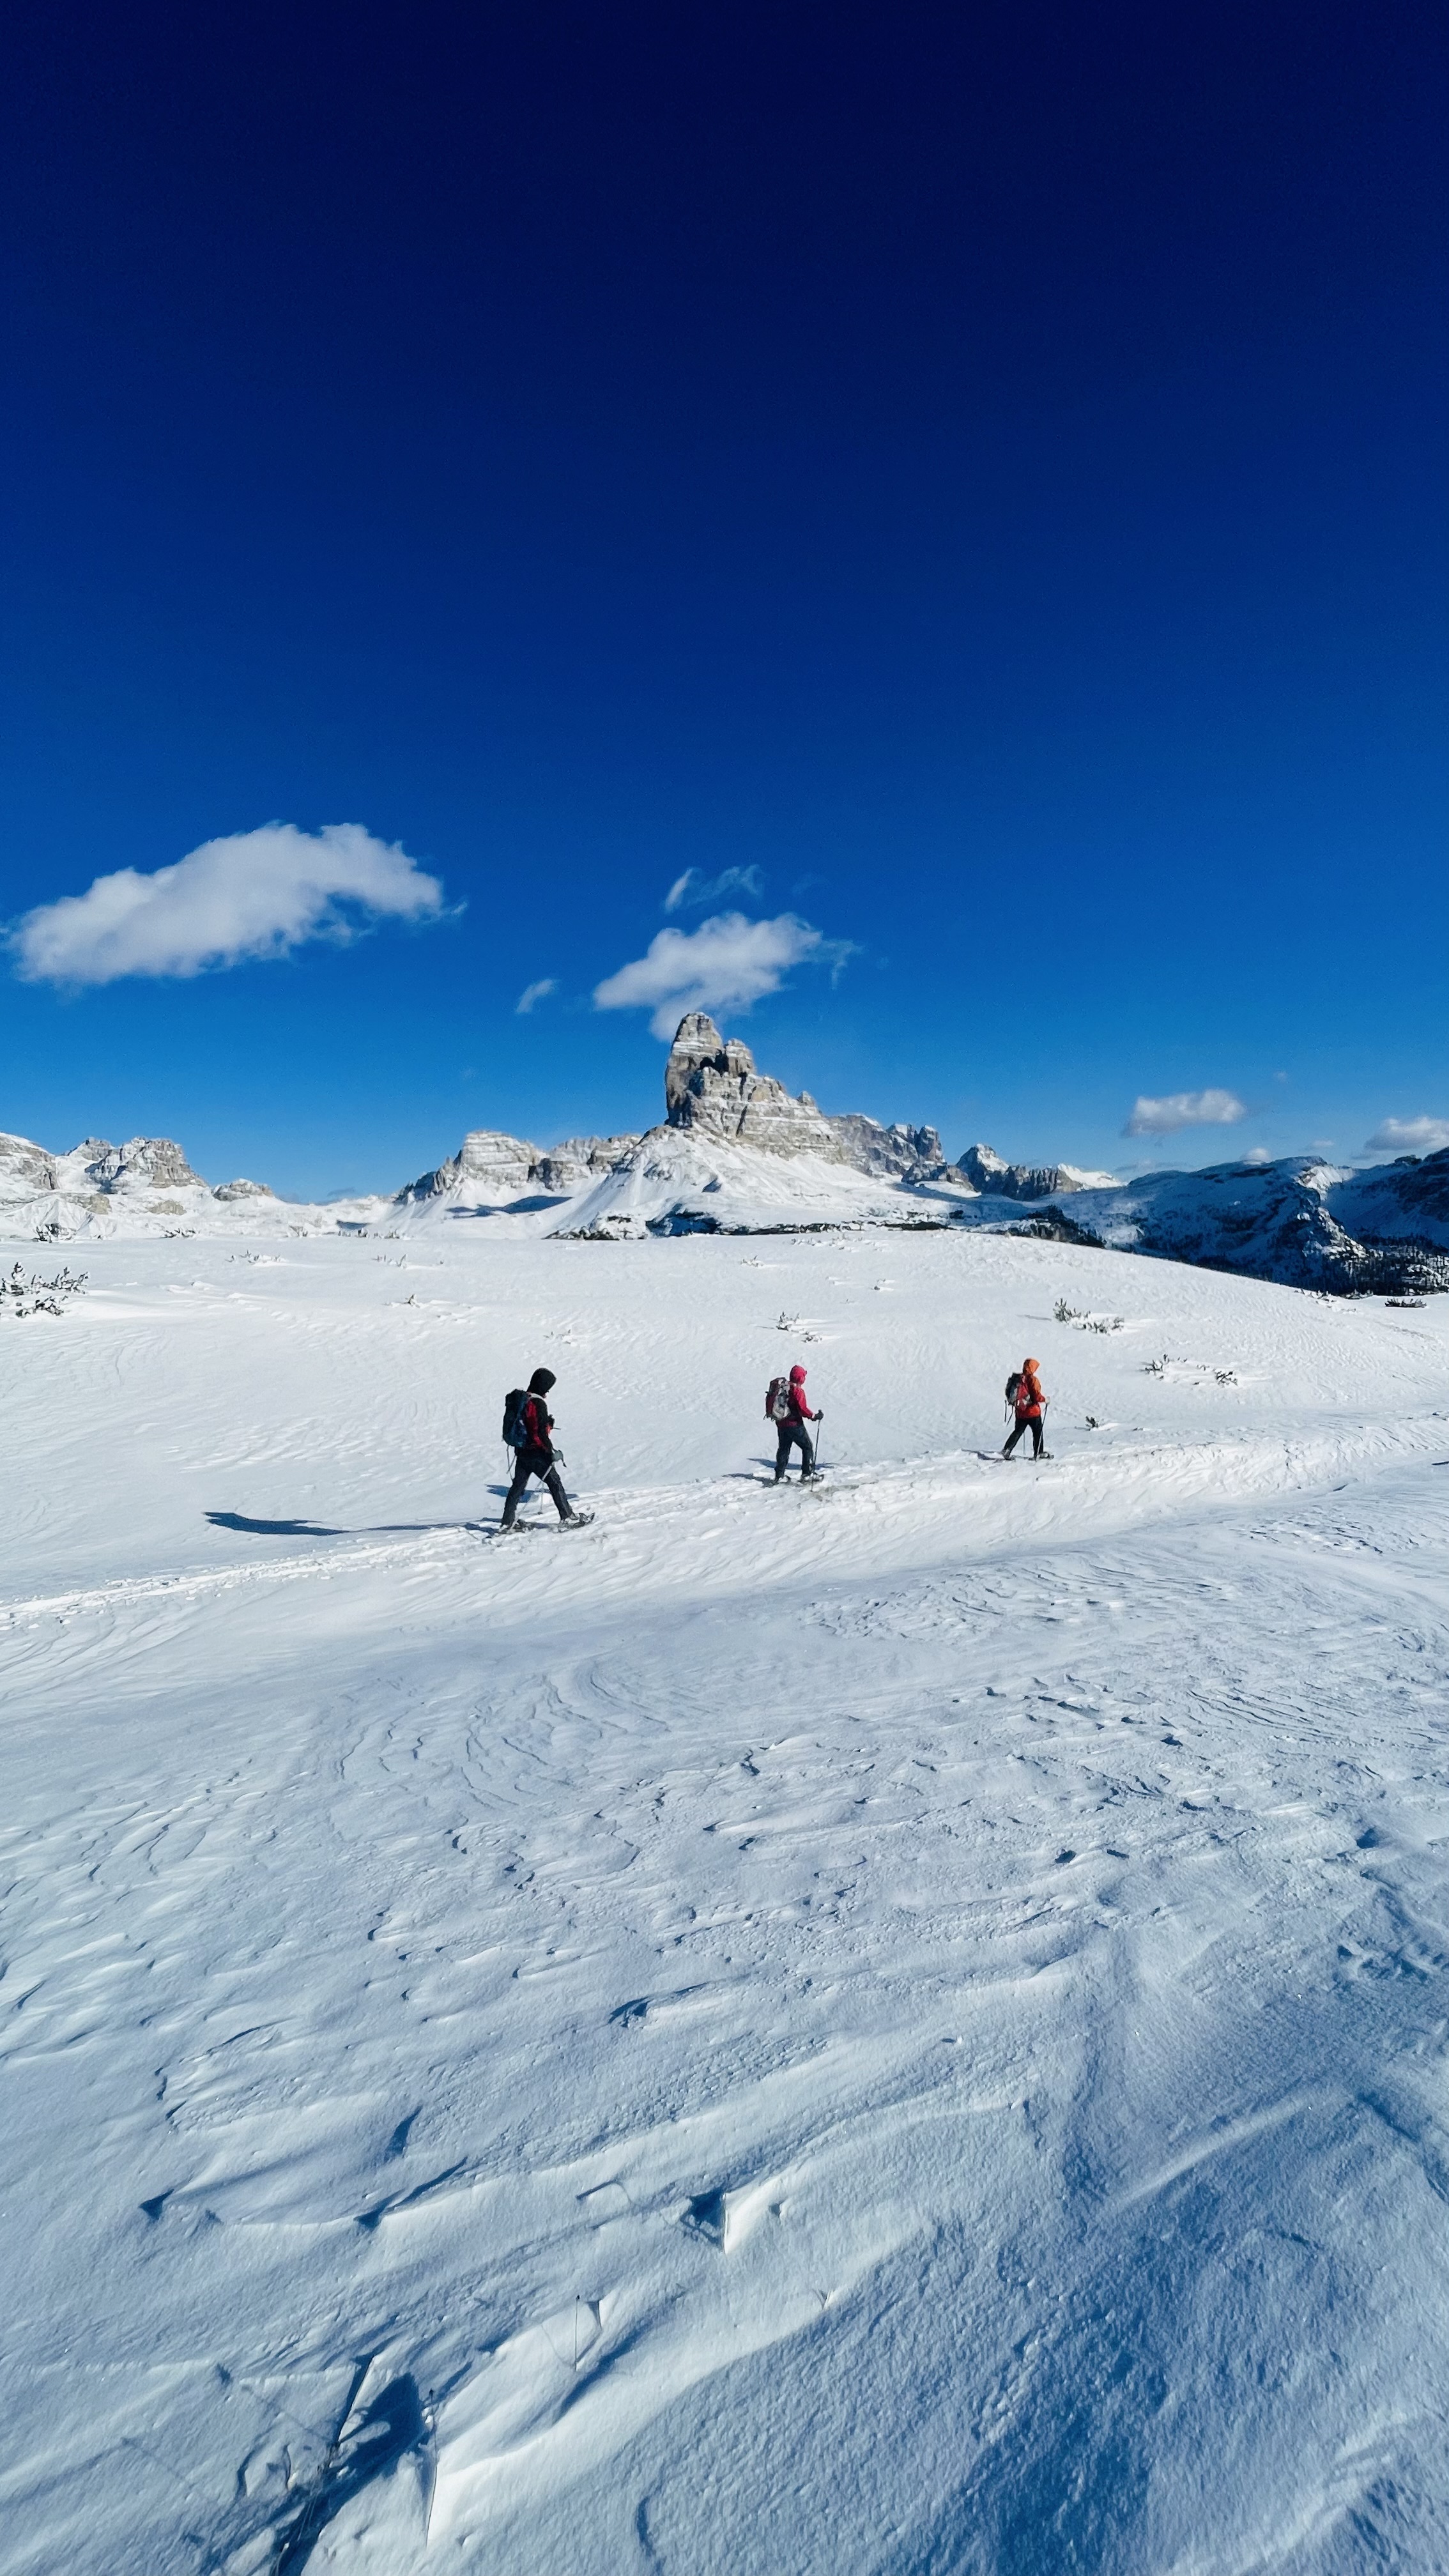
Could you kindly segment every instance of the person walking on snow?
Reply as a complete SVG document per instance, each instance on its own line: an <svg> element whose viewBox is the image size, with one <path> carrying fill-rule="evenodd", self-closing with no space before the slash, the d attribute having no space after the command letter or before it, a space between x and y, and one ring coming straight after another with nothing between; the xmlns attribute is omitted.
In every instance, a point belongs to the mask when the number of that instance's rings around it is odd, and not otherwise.
<svg viewBox="0 0 1449 2576"><path fill-rule="evenodd" d="M1043 1445L1043 1414L1045 1401L1038 1372L1039 1364L1035 1358L1026 1358L1016 1384L1014 1396L1015 1423L1003 1447L1003 1456L1010 1457L1029 1424L1032 1432L1034 1461L1046 1455Z"/></svg>
<svg viewBox="0 0 1449 2576"><path fill-rule="evenodd" d="M775 1482L785 1481L791 1449L798 1445L802 1458L801 1480L806 1480L816 1474L814 1447L805 1426L807 1422L820 1420L823 1414L811 1411L805 1396L806 1367L797 1363L790 1370L783 1417L771 1407L778 1431Z"/></svg>
<svg viewBox="0 0 1449 2576"><path fill-rule="evenodd" d="M563 1524L570 1525L584 1518L571 1507L558 1470L551 1435L555 1424L544 1401L556 1382L555 1373L546 1368L537 1368L511 1414L515 1435L519 1433L513 1477L503 1508L501 1527L505 1532L515 1526L518 1507L531 1477L536 1476L547 1485Z"/></svg>

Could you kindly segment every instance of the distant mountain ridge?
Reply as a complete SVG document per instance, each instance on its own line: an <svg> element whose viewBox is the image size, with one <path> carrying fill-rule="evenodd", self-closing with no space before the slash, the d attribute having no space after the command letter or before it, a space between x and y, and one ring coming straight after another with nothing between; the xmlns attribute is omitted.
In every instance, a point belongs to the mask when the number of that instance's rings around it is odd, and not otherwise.
<svg viewBox="0 0 1449 2576"><path fill-rule="evenodd" d="M1036 1233L1333 1292L1413 1293L1449 1289L1449 1150L1360 1172L1307 1157L1146 1174L1128 1183L1066 1164L1015 1165L979 1141L950 1162L935 1129L822 1111L808 1091L794 1096L704 1012L682 1018L664 1070L665 1120L642 1134L569 1138L547 1149L500 1131L472 1130L454 1155L397 1191L317 1206L286 1201L247 1178L210 1187L171 1139L135 1137L119 1148L97 1138L57 1155L21 1137L0 1135L0 1229L23 1241L198 1233L249 1238L338 1233L400 1236L441 1224L603 1241L706 1231L755 1233L835 1226L955 1226Z"/></svg>

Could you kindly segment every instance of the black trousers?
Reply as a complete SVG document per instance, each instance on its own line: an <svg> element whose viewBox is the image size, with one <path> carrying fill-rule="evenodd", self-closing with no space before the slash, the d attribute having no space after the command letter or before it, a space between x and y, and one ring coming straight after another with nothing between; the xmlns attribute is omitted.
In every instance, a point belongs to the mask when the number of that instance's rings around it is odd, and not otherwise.
<svg viewBox="0 0 1449 2576"><path fill-rule="evenodd" d="M1025 1430L1030 1427L1033 1437L1033 1457L1041 1456L1043 1445L1043 1424L1041 1416L1024 1415L1018 1418L1012 1431L1004 1445L1003 1455L1010 1456Z"/></svg>
<svg viewBox="0 0 1449 2576"><path fill-rule="evenodd" d="M570 1508L565 1490L556 1466L540 1452L525 1450L518 1452L512 1483L504 1504L501 1526L510 1527L514 1524L519 1504L531 1478L536 1475L547 1486L562 1519L568 1516Z"/></svg>
<svg viewBox="0 0 1449 2576"><path fill-rule="evenodd" d="M802 1472L807 1475L814 1472L814 1450L809 1434L801 1422L786 1422L779 1425L775 1469L777 1481L785 1476L789 1463L792 1446L799 1445L802 1457Z"/></svg>

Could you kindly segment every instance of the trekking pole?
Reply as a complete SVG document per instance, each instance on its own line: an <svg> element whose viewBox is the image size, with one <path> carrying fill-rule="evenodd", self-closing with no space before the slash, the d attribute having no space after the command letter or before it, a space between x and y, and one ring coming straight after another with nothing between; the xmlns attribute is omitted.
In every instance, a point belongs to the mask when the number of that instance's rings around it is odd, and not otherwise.
<svg viewBox="0 0 1449 2576"><path fill-rule="evenodd" d="M823 1408L817 1415L817 1438L815 1454L815 1473L821 1472L820 1438L818 1430L818 1423L823 1420Z"/></svg>

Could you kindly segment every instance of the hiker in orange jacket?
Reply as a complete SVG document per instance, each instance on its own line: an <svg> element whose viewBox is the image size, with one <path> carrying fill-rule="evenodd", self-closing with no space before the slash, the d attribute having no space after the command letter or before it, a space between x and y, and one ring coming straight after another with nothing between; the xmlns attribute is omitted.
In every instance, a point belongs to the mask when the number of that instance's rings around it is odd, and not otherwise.
<svg viewBox="0 0 1449 2576"><path fill-rule="evenodd" d="M1033 1358L1026 1358L1016 1386L1014 1400L1015 1423L1003 1447L1003 1456L1010 1457L1029 1424L1032 1432L1034 1461L1046 1455L1043 1445L1043 1416L1045 1401L1038 1372L1039 1362Z"/></svg>

